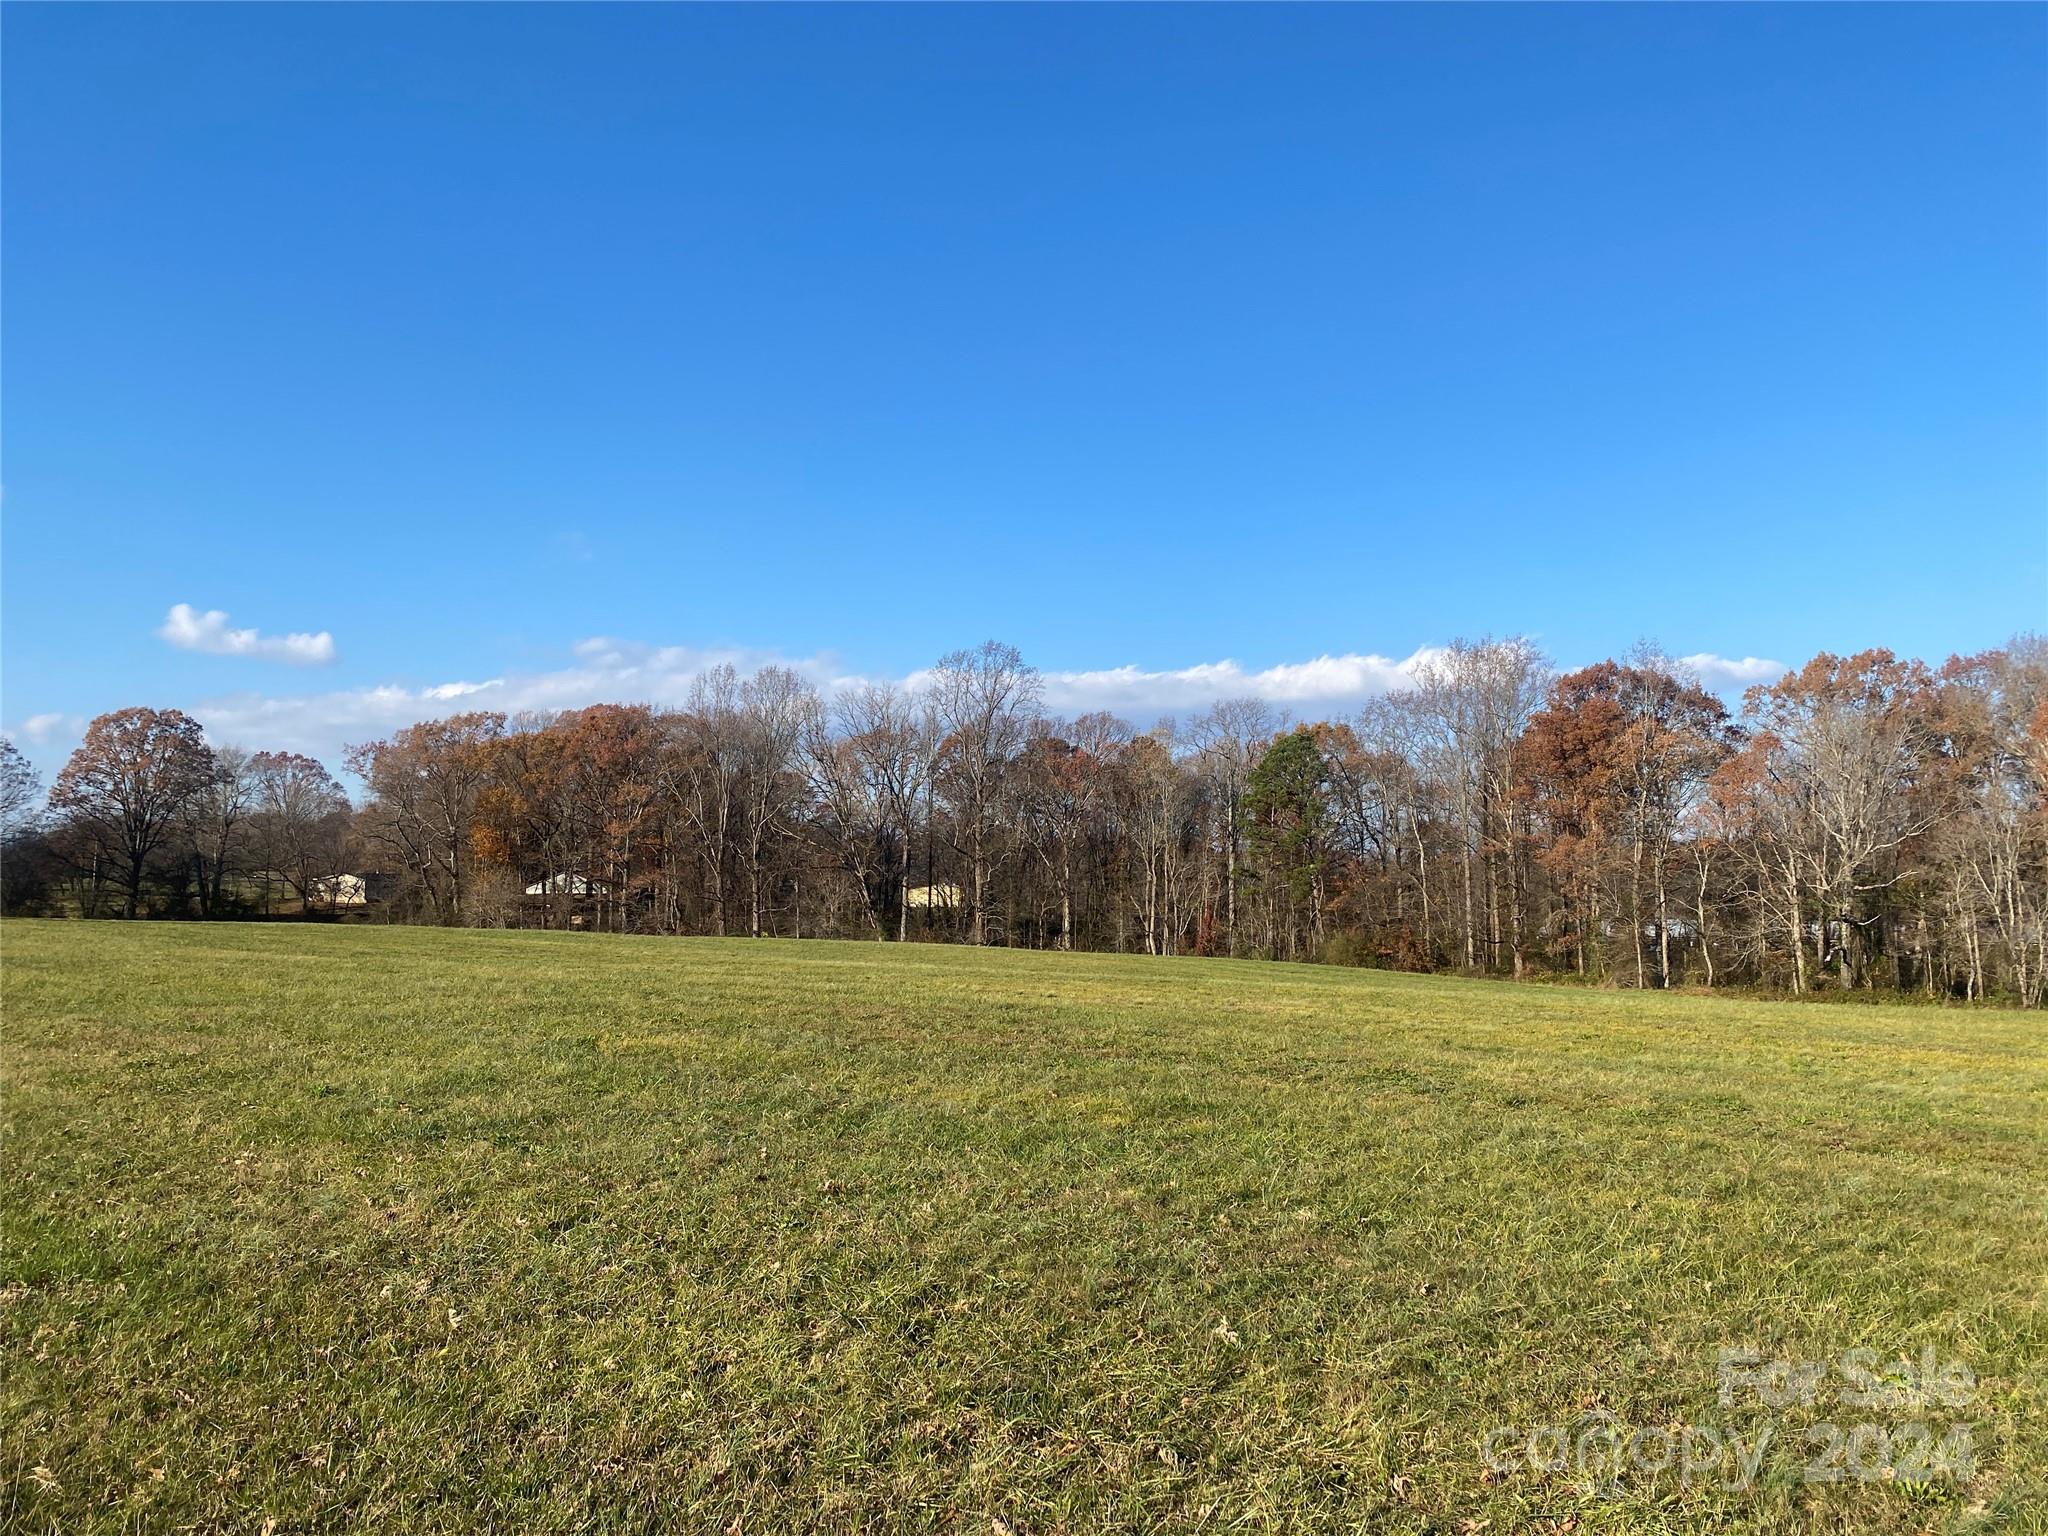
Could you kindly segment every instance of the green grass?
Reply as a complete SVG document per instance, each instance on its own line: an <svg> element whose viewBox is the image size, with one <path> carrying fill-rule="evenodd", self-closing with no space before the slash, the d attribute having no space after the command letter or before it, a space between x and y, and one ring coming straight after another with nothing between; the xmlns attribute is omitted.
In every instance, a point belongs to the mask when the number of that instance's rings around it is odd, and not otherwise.
<svg viewBox="0 0 2048 1536"><path fill-rule="evenodd" d="M9 923L4 926L5 1222L0 1287L0 1520L8 1530L960 1531L1884 1531L2048 1529L2043 1430L2048 1251L2048 1032L2037 1017L1984 1011L1842 1009L1550 989L1290 966L909 947L322 927ZM1774 1431L1755 1485L1486 1466L1481 1435L1606 1412L1630 1427ZM1966 1361L1979 1380L1965 1407L1861 1409L1716 1401L1719 1348L1826 1361L1853 1347ZM1805 1484L1807 1425L1970 1423L1971 1478Z"/></svg>

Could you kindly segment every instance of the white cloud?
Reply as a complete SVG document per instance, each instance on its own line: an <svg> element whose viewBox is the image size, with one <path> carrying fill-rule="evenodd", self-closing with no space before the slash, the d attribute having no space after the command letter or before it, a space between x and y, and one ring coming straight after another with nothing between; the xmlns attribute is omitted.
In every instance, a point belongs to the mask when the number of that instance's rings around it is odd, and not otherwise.
<svg viewBox="0 0 2048 1536"><path fill-rule="evenodd" d="M1717 692L1741 689L1757 683L1774 683L1791 669L1779 661L1753 657L1725 658L1713 653L1700 653L1680 658L1679 665L1692 673L1704 688Z"/></svg>
<svg viewBox="0 0 2048 1536"><path fill-rule="evenodd" d="M187 603L174 604L157 634L173 647L219 655L253 656L301 666L331 664L337 653L333 637L327 632L265 636L254 628L230 628L228 614L222 610L197 611Z"/></svg>
<svg viewBox="0 0 2048 1536"><path fill-rule="evenodd" d="M52 745L82 733L83 723L78 717L58 712L47 712L29 716L21 723L20 734L26 741L38 746Z"/></svg>
<svg viewBox="0 0 2048 1536"><path fill-rule="evenodd" d="M1201 708L1219 699L1254 695L1278 704L1314 706L1350 704L1408 685L1417 666L1434 652L1426 647L1399 661L1373 654L1346 653L1252 671L1229 659L1172 670L1144 670L1130 666L1100 670L1047 672L1044 676L1046 702L1053 710L1074 715L1095 710L1142 714Z"/></svg>
<svg viewBox="0 0 2048 1536"><path fill-rule="evenodd" d="M570 664L558 668L418 686L392 684L296 695L234 694L191 708L213 741L306 752L339 767L344 745L376 739L417 721L484 709L512 714L573 709L600 702L682 704L696 678L713 666L728 663L744 674L769 663L789 666L824 693L874 679L846 670L829 654L796 659L763 649L656 646L599 636L573 645ZM1424 646L1403 659L1349 652L1252 670L1228 659L1173 669L1113 668L1047 671L1042 676L1046 708L1067 717L1104 709L1146 724L1164 713L1186 716L1221 698L1257 695L1304 719L1347 713L1369 698L1404 687L1438 648ZM1731 660L1704 653L1683 659L1706 687L1723 691L1782 675L1781 664L1753 657ZM929 674L921 671L895 680L915 687Z"/></svg>
<svg viewBox="0 0 2048 1536"><path fill-rule="evenodd" d="M480 683L454 682L437 685L422 690L423 696L439 701L456 700L504 686L504 679L499 678Z"/></svg>
<svg viewBox="0 0 2048 1536"><path fill-rule="evenodd" d="M685 702L694 679L711 667L728 662L744 673L773 662L792 667L823 691L847 682L826 658L791 660L769 651L650 646L598 637L574 646L575 664L558 669L412 687L394 684L298 695L235 694L202 703L190 710L213 741L305 752L338 766L344 746L378 738L417 721L476 711L496 711L508 714L576 709L599 702L675 705Z"/></svg>
<svg viewBox="0 0 2048 1536"><path fill-rule="evenodd" d="M790 667L824 693L876 679L845 671L831 655L793 658L768 650L651 645L594 636L573 646L574 665L550 670L412 687L394 684L300 695L237 694L202 703L191 710L213 741L307 752L337 765L344 745L373 739L420 720L479 710L517 713L574 709L602 701L681 705L698 675L726 663L745 673L770 663ZM1403 685L1431 650L1423 649L1402 660L1348 653L1251 671L1230 660L1161 671L1133 667L1045 672L1045 706L1066 716L1107 709L1146 722L1161 714L1197 710L1218 699L1253 694L1299 710L1339 710ZM928 675L919 671L897 681L914 687Z"/></svg>

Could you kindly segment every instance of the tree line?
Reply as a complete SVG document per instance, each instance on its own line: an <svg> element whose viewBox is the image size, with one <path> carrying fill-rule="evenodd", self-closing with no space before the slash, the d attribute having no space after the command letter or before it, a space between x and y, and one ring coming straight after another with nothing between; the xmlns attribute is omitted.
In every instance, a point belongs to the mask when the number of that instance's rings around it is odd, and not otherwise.
<svg viewBox="0 0 2048 1536"><path fill-rule="evenodd" d="M1738 714L1653 648L1560 674L1524 639L1457 642L1415 667L1411 685L1341 719L1292 724L1261 699L1237 699L1142 730L1107 712L1058 719L1016 649L994 642L946 656L913 687L870 685L822 695L787 668L707 671L677 709L615 703L541 716L475 712L422 722L348 751L360 804L314 759L214 745L178 710L127 709L95 720L46 797L11 744L0 757L9 910L212 917L332 910L341 872L374 872L384 920L665 934L825 936L1301 960L1660 987L1744 985L1794 992L1884 990L2039 1006L2048 972L2048 645L2030 636L1935 668L1882 650L1827 655L1746 694Z"/></svg>

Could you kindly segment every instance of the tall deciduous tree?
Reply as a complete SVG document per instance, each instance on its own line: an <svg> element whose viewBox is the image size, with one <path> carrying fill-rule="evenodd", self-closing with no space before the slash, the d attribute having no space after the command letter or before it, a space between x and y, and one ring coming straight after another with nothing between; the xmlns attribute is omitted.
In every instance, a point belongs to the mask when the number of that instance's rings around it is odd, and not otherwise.
<svg viewBox="0 0 2048 1536"><path fill-rule="evenodd" d="M249 817L257 790L253 756L241 747L225 745L213 750L211 771L186 806L185 824L202 918L211 918L221 913L228 879L237 872L238 856L245 847Z"/></svg>
<svg viewBox="0 0 2048 1536"><path fill-rule="evenodd" d="M122 882L124 916L132 918L138 913L148 861L175 828L191 797L203 787L212 771L212 758L198 723L180 711L136 707L96 717L59 776L49 798L52 808L68 817L113 864Z"/></svg>
<svg viewBox="0 0 2048 1536"><path fill-rule="evenodd" d="M1041 695L1039 679L1014 647L990 640L971 651L956 651L942 658L933 671L930 687L935 711L946 734L941 749L939 783L953 813L954 834L969 876L969 941L978 945L988 941L992 875L1003 851L1008 809L1005 793L1011 764L1023 747Z"/></svg>
<svg viewBox="0 0 2048 1536"><path fill-rule="evenodd" d="M322 763L300 753L259 751L247 764L254 783L255 816L259 842L268 864L298 896L303 909L310 910L320 898L332 903L337 893L333 881L338 874L347 832L348 797Z"/></svg>
<svg viewBox="0 0 2048 1536"><path fill-rule="evenodd" d="M939 736L928 701L887 685L868 685L842 695L833 708L838 731L852 751L889 835L897 844L897 917L899 942L908 938L911 872L921 803L927 803Z"/></svg>
<svg viewBox="0 0 2048 1536"><path fill-rule="evenodd" d="M1280 725L1279 713L1262 699L1243 697L1219 701L1193 721L1190 732L1201 770L1209 779L1219 815L1224 860L1223 883L1227 952L1238 953L1238 915L1239 863L1244 837L1242 806L1245 786L1258 753Z"/></svg>
<svg viewBox="0 0 2048 1536"><path fill-rule="evenodd" d="M38 833L44 806L43 786L39 775L10 739L0 738L0 906L11 912L43 889L44 844Z"/></svg>
<svg viewBox="0 0 2048 1536"><path fill-rule="evenodd" d="M11 740L0 737L0 838L10 836L30 824L42 809L43 794L40 776Z"/></svg>
<svg viewBox="0 0 2048 1536"><path fill-rule="evenodd" d="M796 768L804 722L813 704L813 693L791 669L771 666L762 669L741 686L739 723L745 775L740 824L740 845L748 875L751 937L763 937L770 843L789 831L791 815L801 796L803 782Z"/></svg>
<svg viewBox="0 0 2048 1536"><path fill-rule="evenodd" d="M1565 675L1552 684L1546 706L1532 716L1517 746L1521 797L1540 818L1546 834L1538 858L1555 876L1567 915L1567 932L1583 972L1589 940L1598 933L1603 881L1623 865L1627 895L1609 908L1628 913L1635 986L1671 984L1671 866L1680 826L1728 751L1727 711L1719 701L1679 675L1666 659L1647 650L1622 663L1608 661Z"/></svg>
<svg viewBox="0 0 2048 1536"><path fill-rule="evenodd" d="M1501 940L1503 865L1509 906L1509 939L1517 975L1523 963L1523 904L1515 819L1513 748L1542 697L1550 669L1539 651L1527 641L1515 636L1505 640L1458 641L1418 666L1410 706L1420 764L1439 788L1457 831L1464 963L1469 970L1496 964Z"/></svg>
<svg viewBox="0 0 2048 1536"><path fill-rule="evenodd" d="M504 732L507 717L497 712L474 712L408 726L390 739L352 748L348 762L370 793L372 803L363 824L368 835L400 862L425 897L435 922L450 926L465 920L465 886L473 860L473 840L479 796L486 785L492 765L492 748Z"/></svg>
<svg viewBox="0 0 2048 1536"><path fill-rule="evenodd" d="M1746 702L1758 725L1755 743L1757 777L1791 814L1779 833L1791 845L1780 863L1794 874L1794 926L1803 930L1797 872L1803 869L1815 918L1816 965L1824 971L1832 960L1841 985L1853 985L1863 949L1863 898L1896 882L1905 872L1895 855L1934 820L1933 805L1913 793L1919 764L1932 746L1931 675L1919 662L1905 662L1878 648L1845 658L1824 653L1775 685L1751 689ZM1803 972L1803 933L1793 942Z"/></svg>

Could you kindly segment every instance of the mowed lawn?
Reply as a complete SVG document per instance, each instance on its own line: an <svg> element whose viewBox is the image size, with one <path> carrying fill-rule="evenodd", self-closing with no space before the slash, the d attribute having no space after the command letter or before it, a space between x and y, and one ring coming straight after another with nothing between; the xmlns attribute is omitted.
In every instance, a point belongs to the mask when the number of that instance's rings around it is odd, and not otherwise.
<svg viewBox="0 0 2048 1536"><path fill-rule="evenodd" d="M2043 1370L2048 1366L2048 1027L2018 1013L1635 996L1262 964L887 946L318 927L5 923L5 1222L0 1297L0 1524L9 1530L950 1531L1892 1531L2048 1529ZM1831 1378L1808 1404L1718 1399L1721 1349L1829 1363L1853 1348L1967 1364L1975 1384L1961 1405L1849 1408ZM1871 1434L1841 1482L1808 1482L1832 1424L1872 1422L1900 1448L1969 1425L1969 1475L1882 1477ZM1481 1441L1601 1418L1651 1437L1619 1478ZM1766 1443L1754 1477L1642 1470L1658 1441L1708 1429Z"/></svg>

